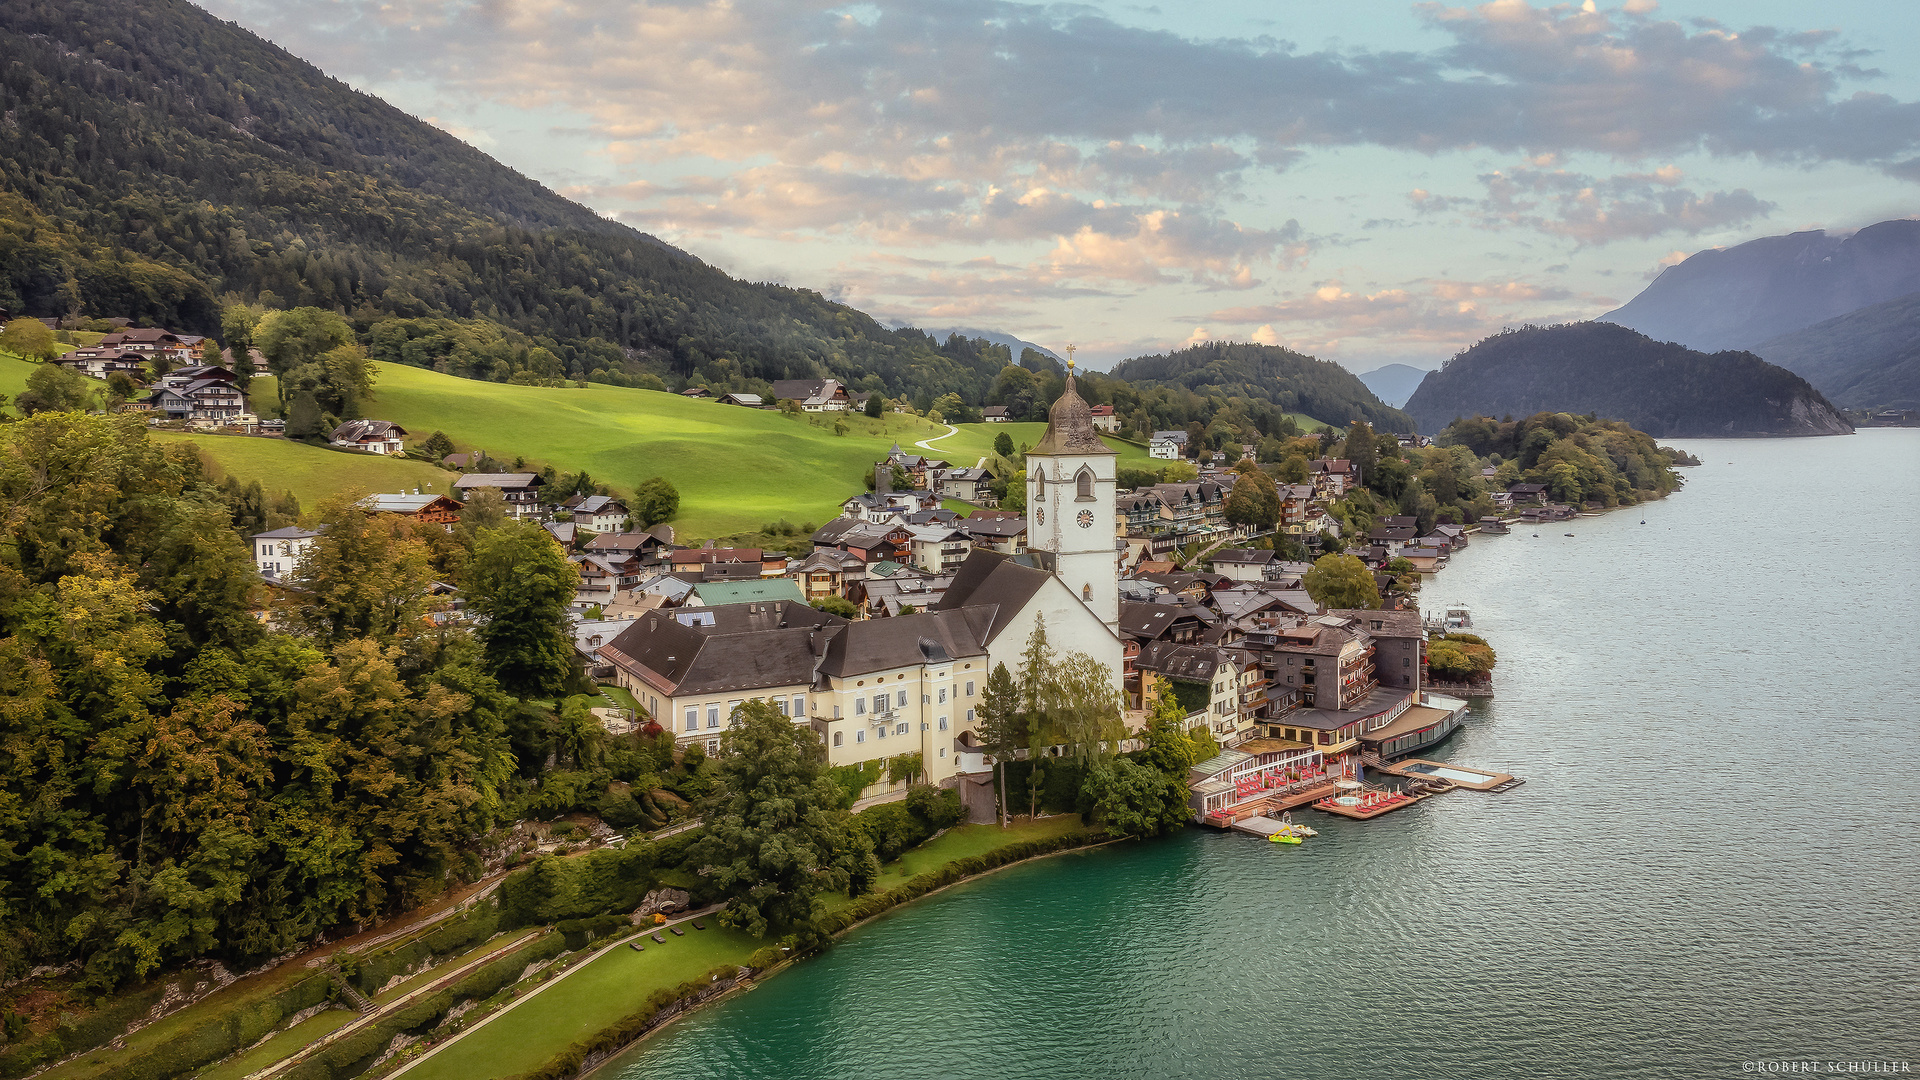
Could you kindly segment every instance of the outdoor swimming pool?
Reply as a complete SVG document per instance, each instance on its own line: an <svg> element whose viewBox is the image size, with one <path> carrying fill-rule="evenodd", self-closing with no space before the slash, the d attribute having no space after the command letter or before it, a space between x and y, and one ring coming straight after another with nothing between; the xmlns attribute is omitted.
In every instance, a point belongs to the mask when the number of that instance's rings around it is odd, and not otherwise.
<svg viewBox="0 0 1920 1080"><path fill-rule="evenodd" d="M1431 775L1468 784L1483 784L1495 778L1494 774L1463 770L1448 767L1417 763L1404 766L1405 771Z"/></svg>

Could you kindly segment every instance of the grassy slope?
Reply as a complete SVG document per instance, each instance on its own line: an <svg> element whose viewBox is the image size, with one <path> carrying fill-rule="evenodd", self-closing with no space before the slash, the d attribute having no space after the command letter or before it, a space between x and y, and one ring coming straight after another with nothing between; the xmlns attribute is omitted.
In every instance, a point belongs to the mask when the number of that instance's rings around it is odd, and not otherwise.
<svg viewBox="0 0 1920 1080"><path fill-rule="evenodd" d="M996 437L1003 432L1009 435L1017 450L1022 444L1030 446L1040 440L1047 426L1043 423L983 423L958 425L956 433L945 438L932 440L932 450L921 450L903 444L903 450L949 461L956 466L972 467L983 457L991 452ZM1122 464L1146 463L1150 458L1142 448L1108 436L1107 444L1118 452Z"/></svg>
<svg viewBox="0 0 1920 1080"><path fill-rule="evenodd" d="M480 448L499 459L525 458L534 468L547 463L564 472L584 468L597 480L625 493L653 474L666 476L682 494L680 516L673 522L684 539L751 530L774 519L822 522L837 515L839 502L860 489L860 477L896 440L905 446L943 430L918 417L892 415L876 420L850 415L851 434L839 438L832 433L833 416L796 420L771 411L750 410L658 392L595 385L585 389L524 387L462 379L415 368L381 364L372 416L401 423L417 441L440 429L461 449Z"/></svg>
<svg viewBox="0 0 1920 1080"><path fill-rule="evenodd" d="M683 939L668 934L664 947L644 938L645 953L637 953L622 945L582 968L500 1020L481 1029L408 1072L408 1080L467 1080L471 1078L509 1076L538 1066L574 1042L618 1022L654 989L673 986L723 963L739 964L768 941L718 927L716 918L708 918L706 931L689 930ZM877 888L885 890L961 857L984 854L1001 846L1083 830L1077 815L1067 815L1002 829L992 825L961 826L885 865Z"/></svg>
<svg viewBox="0 0 1920 1080"><path fill-rule="evenodd" d="M291 489L300 502L303 513L311 513L325 497L354 488L366 493L396 492L416 488L446 493L456 475L424 462L336 451L278 439L191 434L155 431L152 438L163 441L190 441L198 445L204 456L243 481L258 479L270 497Z"/></svg>

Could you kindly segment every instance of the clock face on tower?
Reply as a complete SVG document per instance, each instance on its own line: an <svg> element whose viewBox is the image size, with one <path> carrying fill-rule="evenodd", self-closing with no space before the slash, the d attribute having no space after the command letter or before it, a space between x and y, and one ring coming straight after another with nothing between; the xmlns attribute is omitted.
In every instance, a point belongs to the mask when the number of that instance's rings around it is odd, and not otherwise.
<svg viewBox="0 0 1920 1080"><path fill-rule="evenodd" d="M1041 525L1045 525L1045 511L1043 507L1039 508L1036 508L1036 524Z"/></svg>
<svg viewBox="0 0 1920 1080"><path fill-rule="evenodd" d="M1094 517L1091 511L1083 508L1078 514L1076 520L1079 527L1084 528L1090 528L1094 521Z"/></svg>

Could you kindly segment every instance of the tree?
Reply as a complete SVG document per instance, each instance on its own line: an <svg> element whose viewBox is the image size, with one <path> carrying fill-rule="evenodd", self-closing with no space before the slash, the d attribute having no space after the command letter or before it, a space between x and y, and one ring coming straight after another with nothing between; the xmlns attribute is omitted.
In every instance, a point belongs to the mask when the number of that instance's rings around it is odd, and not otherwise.
<svg viewBox="0 0 1920 1080"><path fill-rule="evenodd" d="M295 625L326 646L364 638L383 643L414 634L423 628L427 608L427 588L433 580L427 548L413 532L411 522L396 515L370 515L358 505L358 493L348 493L321 504L319 532L289 576L300 600L291 612Z"/></svg>
<svg viewBox="0 0 1920 1080"><path fill-rule="evenodd" d="M634 520L644 529L670 520L677 515L680 504L680 495L672 484L662 476L655 476L643 482L636 488L635 495L630 507Z"/></svg>
<svg viewBox="0 0 1920 1080"><path fill-rule="evenodd" d="M1342 453L1358 471L1363 483L1378 460L1378 449L1372 428L1365 421L1355 420L1350 424Z"/></svg>
<svg viewBox="0 0 1920 1080"><path fill-rule="evenodd" d="M416 448L418 453L432 461L439 462L456 451L451 440L444 432L437 430L430 435Z"/></svg>
<svg viewBox="0 0 1920 1080"><path fill-rule="evenodd" d="M1346 554L1331 554L1320 557L1302 579L1302 585L1317 604L1326 609L1374 609L1380 606L1378 590L1372 573L1358 557Z"/></svg>
<svg viewBox="0 0 1920 1080"><path fill-rule="evenodd" d="M857 607L850 601L842 597L830 595L812 601L811 606L818 610L844 618L851 619L857 618L859 612Z"/></svg>
<svg viewBox="0 0 1920 1080"><path fill-rule="evenodd" d="M1225 502L1225 517L1233 524L1251 525L1264 530L1271 530L1278 524L1281 511L1281 502L1276 486L1271 478L1255 464L1246 461Z"/></svg>
<svg viewBox="0 0 1920 1080"><path fill-rule="evenodd" d="M864 413L868 418L877 419L882 417L885 404L885 396L877 391L869 393L864 406Z"/></svg>
<svg viewBox="0 0 1920 1080"><path fill-rule="evenodd" d="M569 697L562 705L554 723L556 757L570 758L576 769L586 768L598 763L607 729L592 712L585 697Z"/></svg>
<svg viewBox="0 0 1920 1080"><path fill-rule="evenodd" d="M510 522L478 533L465 587L470 609L484 620L477 633L483 647L487 668L506 692L526 697L547 696L561 691L571 670L572 645L569 630L569 608L578 587L578 573L543 528L531 522Z"/></svg>
<svg viewBox="0 0 1920 1080"><path fill-rule="evenodd" d="M0 349L30 360L45 362L54 359L59 353L52 330L37 318L17 318L7 322L0 330Z"/></svg>
<svg viewBox="0 0 1920 1080"><path fill-rule="evenodd" d="M994 452L1004 458L1011 460L1014 453L1014 444L1009 433L1002 431L996 435L993 445Z"/></svg>
<svg viewBox="0 0 1920 1080"><path fill-rule="evenodd" d="M261 350L273 375L283 376L297 368L315 361L332 350L354 343L354 333L346 320L333 312L316 307L300 307L287 311L268 312L253 330L253 344Z"/></svg>
<svg viewBox="0 0 1920 1080"><path fill-rule="evenodd" d="M1008 826L1005 785L1005 761L1026 744L1026 726L1019 707L1019 687L1004 663L998 663L985 681L980 702L976 710L976 732L987 751L994 759L998 776L997 789L1000 821L1003 829Z"/></svg>
<svg viewBox="0 0 1920 1080"><path fill-rule="evenodd" d="M1190 797L1184 775L1175 775L1124 757L1099 762L1090 769L1083 789L1092 797L1094 811L1112 837L1154 836L1181 826L1192 816L1187 802Z"/></svg>
<svg viewBox="0 0 1920 1080"><path fill-rule="evenodd" d="M313 438L326 434L326 427L320 407L313 393L303 392L294 397L287 415L286 435L290 438L300 439Z"/></svg>
<svg viewBox="0 0 1920 1080"><path fill-rule="evenodd" d="M797 725L764 701L746 701L733 712L731 727L722 735L715 796L705 815L706 826L689 855L729 900L721 922L761 938L770 930L811 920L819 892L846 887L848 874L834 856L841 847L840 790L825 774L825 749L809 727Z"/></svg>
<svg viewBox="0 0 1920 1080"><path fill-rule="evenodd" d="M23 414L30 415L40 412L82 411L88 407L95 385L77 373L65 367L49 364L37 368L28 375L25 389L15 400L15 405Z"/></svg>

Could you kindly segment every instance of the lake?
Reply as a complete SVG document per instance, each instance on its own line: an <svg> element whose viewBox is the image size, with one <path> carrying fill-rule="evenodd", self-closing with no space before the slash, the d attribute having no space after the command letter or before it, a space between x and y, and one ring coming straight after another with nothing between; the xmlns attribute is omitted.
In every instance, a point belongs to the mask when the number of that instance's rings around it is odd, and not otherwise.
<svg viewBox="0 0 1920 1080"><path fill-rule="evenodd" d="M1027 1077L1732 1077L1753 1061L1920 1061L1920 480L1920 431L1877 429L1826 439L1679 442L1706 462L1673 497L1641 508L1475 540L1424 590L1426 608L1464 602L1500 656L1496 699L1476 702L1463 730L1428 756L1515 774L1528 782L1506 795L1455 791L1369 823L1303 812L1322 835L1296 848L1206 829L1023 865L894 912L754 990L675 1024L599 1073L604 1078L774 1077L866 1080Z"/></svg>

